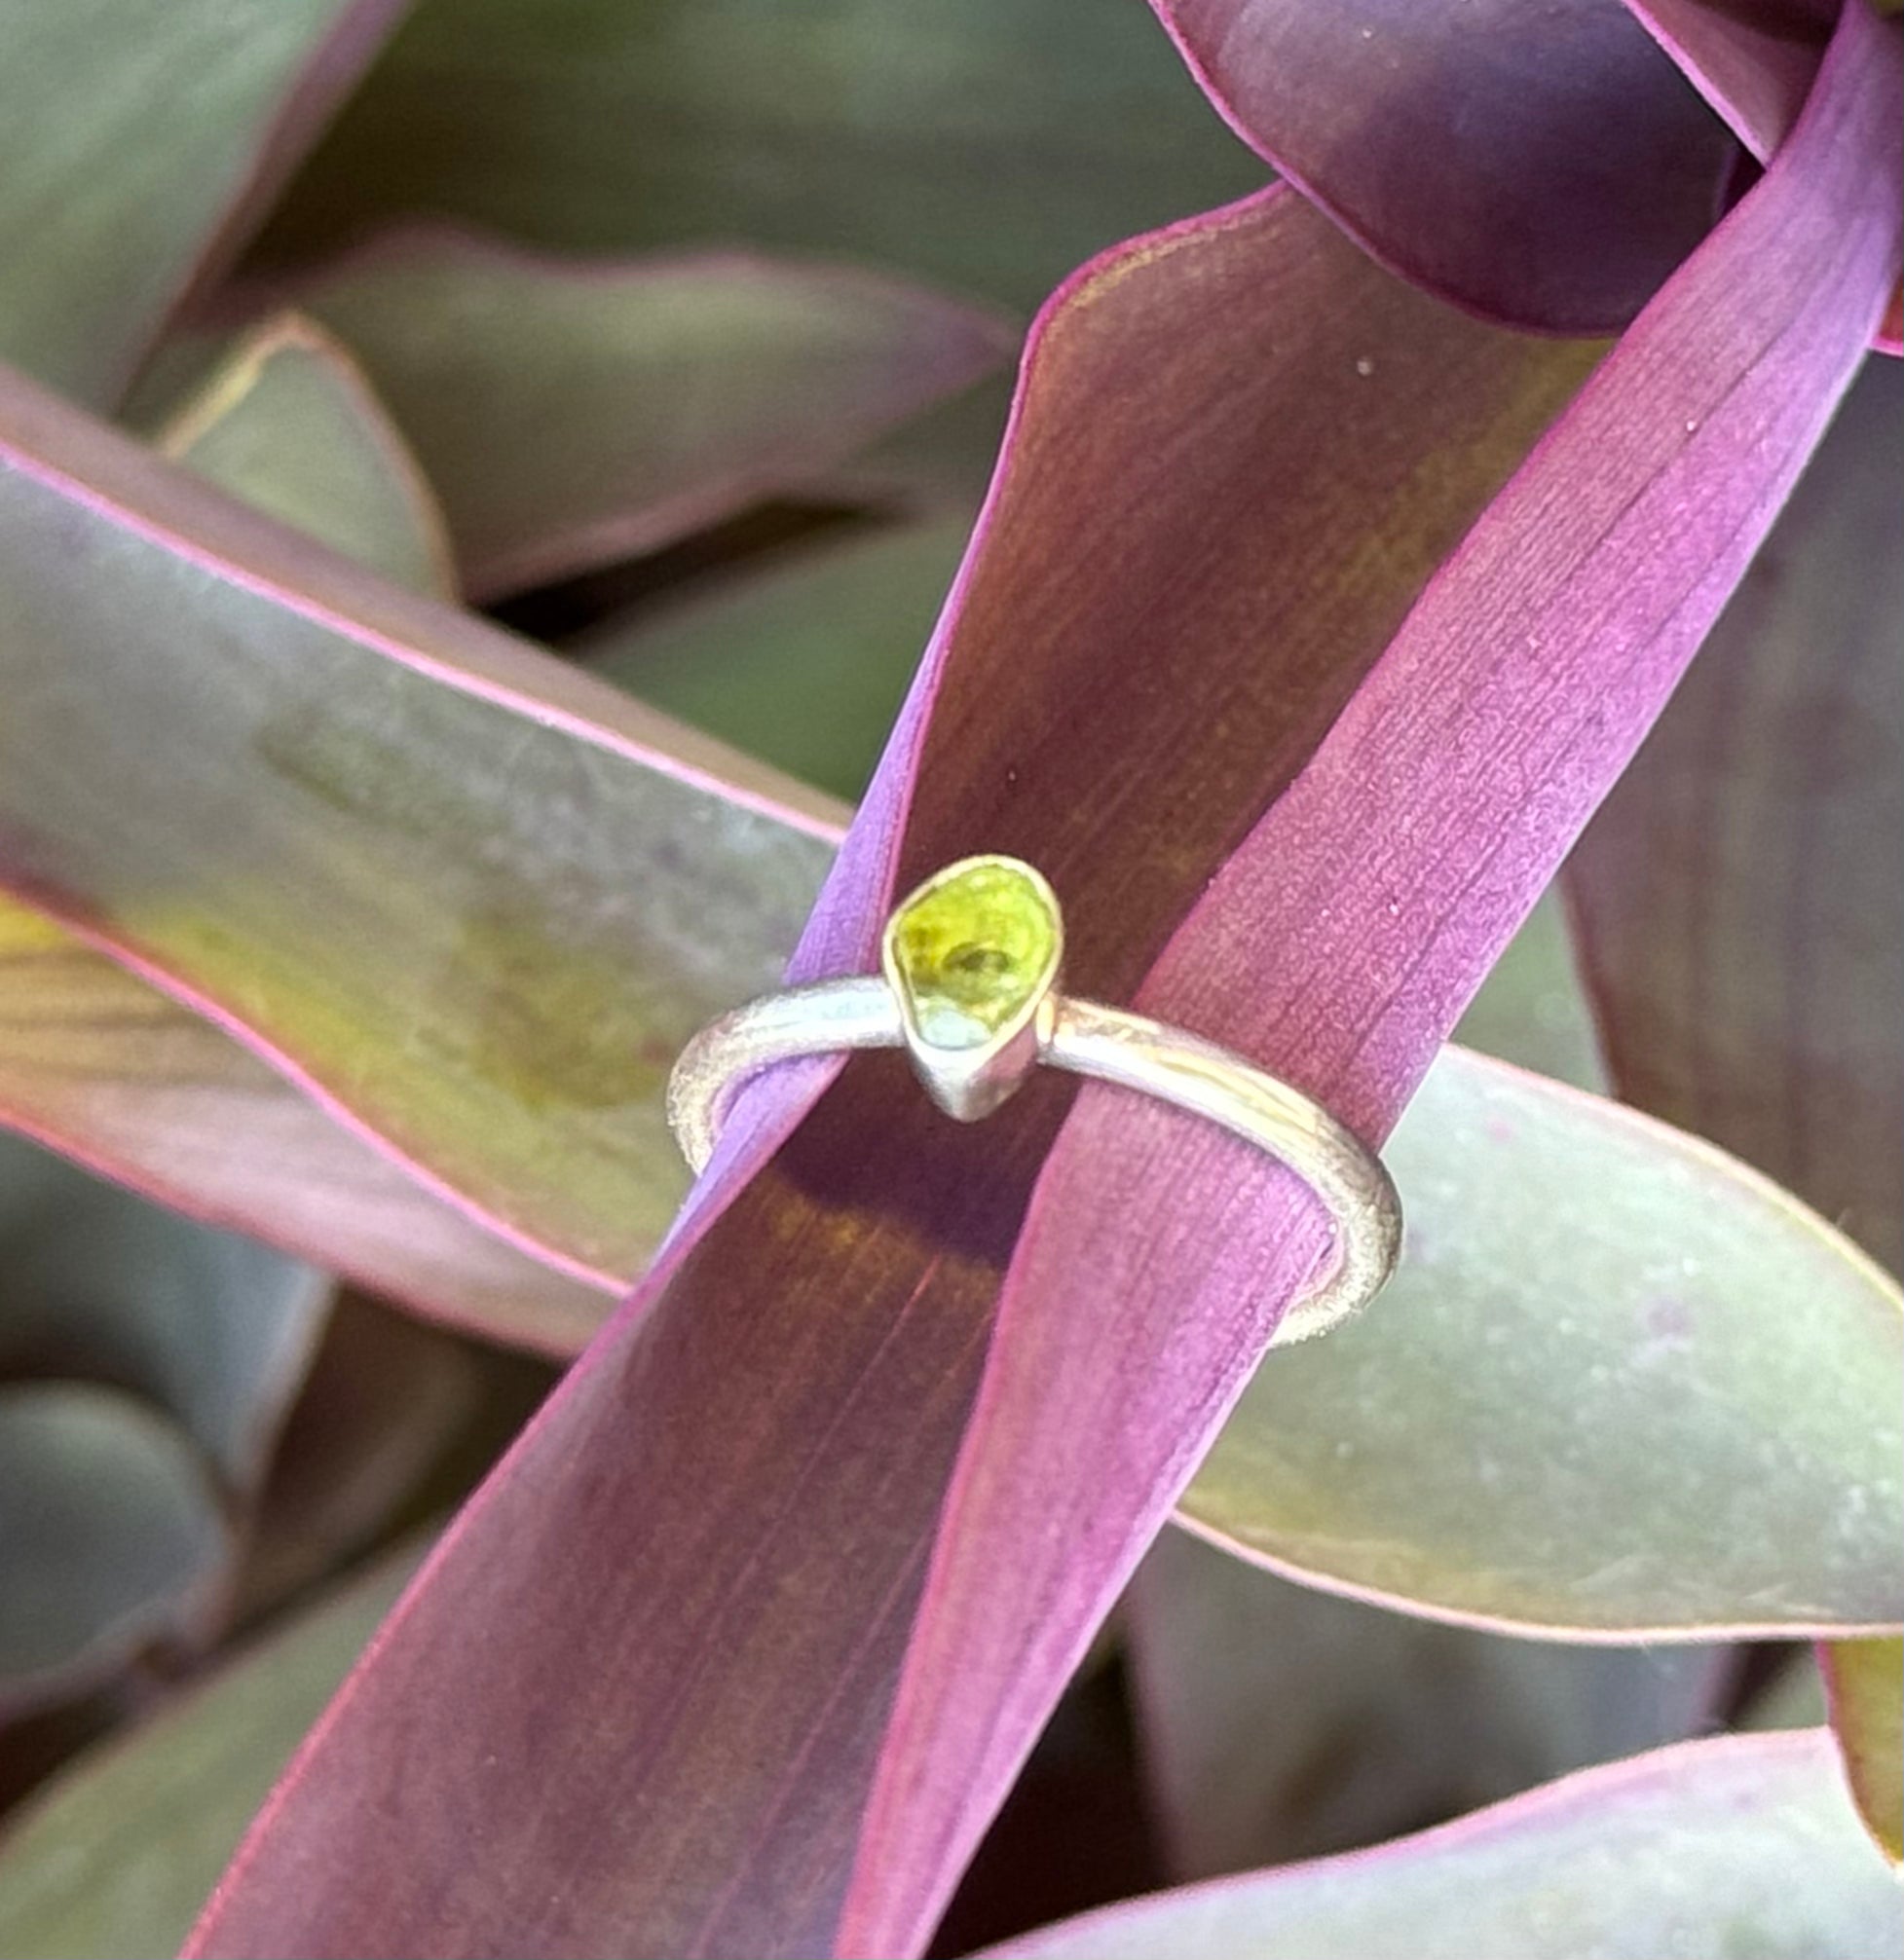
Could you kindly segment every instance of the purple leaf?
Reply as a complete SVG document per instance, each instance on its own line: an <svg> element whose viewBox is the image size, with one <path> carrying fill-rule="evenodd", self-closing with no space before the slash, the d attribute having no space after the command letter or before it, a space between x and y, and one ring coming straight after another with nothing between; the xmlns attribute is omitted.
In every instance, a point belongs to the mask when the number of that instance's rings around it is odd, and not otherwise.
<svg viewBox="0 0 1904 1960"><path fill-rule="evenodd" d="M1757 159L1771 157L1796 121L1813 82L1843 0L1624 0L1626 4Z"/></svg>
<svg viewBox="0 0 1904 1960"><path fill-rule="evenodd" d="M651 1276L462 1519L282 1784L194 1938L197 1953L361 1952L914 1952L1076 1656L1265 1344L1318 1239L1282 1186L1191 1128L1088 1091L1041 1184L993 1333L989 1309L1028 1178L1064 1104L1050 1082L974 1132L927 1121L890 1057L856 1063L764 1172L829 1072L798 1069L755 1094ZM1795 474L1866 337L1897 259L1894 50L1851 13L1808 116L1764 181L1679 276L1442 574L1345 713L1336 713L1433 569L1579 372L1580 351L1490 333L1385 281L1287 190L1135 244L1065 288L1033 342L1007 461L944 627L803 947L803 972L860 964L894 882L970 847L1024 849L1073 902L1078 987L1129 998L1212 868L1249 836L1174 942L1143 998L1259 1054L1379 1130L1645 726ZM951 1496L944 1484L983 1365L984 1387Z"/></svg>
<svg viewBox="0 0 1904 1960"><path fill-rule="evenodd" d="M1904 891L1896 874L1895 839L1904 829L1904 665L1896 657L1904 586L1891 505L1904 434L1904 370L1875 359L1864 370L1691 675L1574 855L1567 876L1587 976L1619 1093L1643 1109L1720 1143L1790 1188L1895 1271L1904 1270L1904 1042L1896 1006L1904 991Z"/></svg>
<svg viewBox="0 0 1904 1960"><path fill-rule="evenodd" d="M1151 0L1212 99L1237 130L1386 264L1430 290L1502 320L1548 331L1595 334L1623 327L1714 223L1737 156L1736 145L1617 0L1555 0L1533 10L1518 0L1372 0L1352 8L1307 0Z"/></svg>
<svg viewBox="0 0 1904 1960"><path fill-rule="evenodd" d="M288 1781L200 1937L205 1951L730 1951L758 1957L827 1946L934 1519L966 1413L1017 1213L1063 1098L1046 1081L979 1131L946 1124L877 1056L856 1067L769 1175L734 1198L773 1139L744 1127L660 1264L471 1507ZM1286 189L1109 255L1057 297L1033 336L1000 484L943 630L931 677L940 700L911 835L932 861L994 840L1030 849L1074 897L1079 982L1111 994L1133 988L1196 884L1298 765L1432 573L1575 387L1598 351L1511 335L1456 314L1382 273ZM884 851L919 732L917 711L859 833ZM789 1127L813 1086L798 1073L755 1098ZM852 959L880 894L829 911ZM567 1877L558 1892L524 1877L557 1845ZM348 1890L306 1881L343 1858L360 1874ZM405 1821L400 1847L378 1819L392 1802ZM1255 576L1254 566L1302 565L1303 578ZM494 1849L478 1864L462 1852L472 1831Z"/></svg>
<svg viewBox="0 0 1904 1960"><path fill-rule="evenodd" d="M1317 752L1193 907L1138 995L1142 1007L1261 1057L1366 1135L1385 1134L1455 1017L1645 732L1769 527L1849 378L1899 268L1899 48L1862 9L1848 7L1805 117L1762 181L1666 286L1448 563ZM840 1950L917 1951L1071 1666L1261 1355L1288 1295L1321 1249L1319 1223L1288 1175L1177 1112L1087 1087L1041 1175L1003 1290L990 1354L943 1515L838 1935Z"/></svg>
<svg viewBox="0 0 1904 1960"><path fill-rule="evenodd" d="M1904 1927L1904 1901L1853 1823L1821 1730L1785 1735L1726 1737L1687 1744L1583 1773L1452 1824L1371 1851L1202 1885L1108 1908L989 1949L979 1960L1229 1960L1245 1954L1294 1960L1659 1960L1665 1954L1737 1953L1759 1960L1865 1960L1894 1950Z"/></svg>

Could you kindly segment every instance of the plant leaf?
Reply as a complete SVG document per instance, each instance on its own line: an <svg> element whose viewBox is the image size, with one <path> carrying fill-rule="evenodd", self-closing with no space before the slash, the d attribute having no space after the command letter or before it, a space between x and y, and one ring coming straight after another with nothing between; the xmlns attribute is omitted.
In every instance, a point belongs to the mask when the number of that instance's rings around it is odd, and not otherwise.
<svg viewBox="0 0 1904 1960"><path fill-rule="evenodd" d="M252 1494L265 1471L278 1428L301 1381L328 1313L330 1283L321 1274L258 1245L206 1230L64 1165L30 1165L36 1199L0 1236L7 1283L0 1317L0 1373L94 1380L135 1392L176 1420L204 1452L233 1498ZM21 1159L41 1154L16 1138L0 1136L0 1165L11 1181Z"/></svg>
<svg viewBox="0 0 1904 1960"><path fill-rule="evenodd" d="M1854 1800L1870 1833L1893 1865L1904 1862L1904 1764L1899 1763L1904 1732L1904 1641L1889 1639L1821 1643L1819 1650L1834 1728Z"/></svg>
<svg viewBox="0 0 1904 1960"><path fill-rule="evenodd" d="M1904 62L1886 30L1848 8L1806 115L1763 178L1661 292L1449 561L1306 765L1199 897L1135 997L1139 1008L1260 1058L1366 1137L1383 1136L1457 1015L1659 712L1818 439L1881 312L1900 257ZM836 1941L840 1950L916 1952L1068 1672L1271 1340L1284 1304L1325 1247L1320 1220L1289 1173L1170 1107L1087 1084L1040 1175L1000 1298L981 1387L947 1498ZM867 846L849 836L821 913L865 904ZM1116 1478L1103 1475L1104 1437L1116 1437Z"/></svg>
<svg viewBox="0 0 1904 1960"><path fill-rule="evenodd" d="M21 906L0 899L0 1117L28 1134L194 1218L259 1236L283 1249L339 1269L367 1286L491 1337L570 1354L583 1343L607 1310L607 1294L546 1268L478 1227L319 1109L289 1081L204 1019ZM440 522L380 409L340 351L308 324L284 321L266 328L239 351L171 437L187 462L230 491L427 589L446 590Z"/></svg>
<svg viewBox="0 0 1904 1960"><path fill-rule="evenodd" d="M911 0L902 20L884 0L832 0L824 21L745 0L629 7L623 0L565 0L556 18L535 0L424 0L291 192L269 245L278 257L334 245L365 221L428 211L484 223L545 245L601 252L702 247L712 239L873 264L1029 310L1081 260L1123 237L1258 188L1263 169L1210 115L1156 26L1134 5L1094 8L1088 21L1062 0Z"/></svg>
<svg viewBox="0 0 1904 1960"><path fill-rule="evenodd" d="M1456 1025L1454 1039L1464 1045L1559 1082L1595 1092L1605 1091L1606 1076L1593 1018L1582 987L1568 921L1557 889L1551 888L1532 908Z"/></svg>
<svg viewBox="0 0 1904 1960"><path fill-rule="evenodd" d="M1510 323L1570 334L1609 333L1624 325L1712 226L1736 159L1736 145L1617 0L1552 0L1535 13L1512 0L1368 0L1352 10L1290 0L1151 0L1196 75L1229 124L1386 264L1427 289Z"/></svg>
<svg viewBox="0 0 1904 1960"><path fill-rule="evenodd" d="M1180 1532L1165 1531L1150 1548L1126 1599L1127 1638L1154 1811L1176 1879L1200 1878L1373 1844L1510 1795L1570 1770L1684 1738L1711 1720L1716 1683L1728 1671L1726 1649L1610 1650L1507 1639L1412 1619L1286 1583Z"/></svg>
<svg viewBox="0 0 1904 1960"><path fill-rule="evenodd" d="M234 1549L216 1488L184 1429L139 1398L113 1388L77 1382L0 1384L0 1567L8 1580L0 1595L0 1719L7 1720L68 1696L120 1671L138 1652L154 1644L197 1642L207 1632Z"/></svg>
<svg viewBox="0 0 1904 1960"><path fill-rule="evenodd" d="M1735 1151L1837 1221L1893 1271L1904 1270L1904 1043L1895 1005L1904 991L1904 907L1891 844L1904 826L1904 669L1895 657L1904 570L1886 518L1904 428L1904 372L1885 361L1868 362L1703 655L1575 855L1568 871L1586 971L1622 1097Z"/></svg>
<svg viewBox="0 0 1904 1960"><path fill-rule="evenodd" d="M298 1761L193 1937L199 1954L356 1947L914 1952L1075 1659L1261 1350L1321 1239L1288 1233L1284 1191L1194 1130L1163 1166L1142 1161L1160 1118L1087 1089L1044 1175L994 1327L993 1289L1064 1089L1043 1080L979 1130L928 1121L890 1057L867 1057L800 1121L834 1071L791 1068L751 1095L652 1273L471 1507ZM1588 387L1389 647L1412 598L1586 365L1582 350L1490 331L1387 280L1287 190L1137 242L1061 292L1031 344L1011 446L947 615L793 971L805 976L863 965L895 883L977 847L1034 857L1074 907L1074 984L1235 1039L1367 1125L1398 1103L1665 694L1841 391L1895 264L1894 62L1854 9L1794 140ZM1171 963L1137 984L1205 884L1176 956L1207 952L1211 998ZM1086 1206L1092 1252L1061 1244L1065 1182ZM1204 922L1227 909L1250 943L1235 961ZM560 1654L565 1692L513 1720ZM1247 1020L1309 1002L1272 1040ZM347 1897L304 1876L344 1866L357 1876ZM1318 1037L1315 1017L1362 1062L1352 1077ZM401 1802L414 1826L393 1857L387 1819ZM559 1855L562 1884L511 1885Z"/></svg>
<svg viewBox="0 0 1904 1960"><path fill-rule="evenodd" d="M159 446L168 454L245 502L412 590L451 600L455 595L455 577L444 522L429 487L366 381L345 351L310 321L288 314L253 331L159 435Z"/></svg>
<svg viewBox="0 0 1904 1960"><path fill-rule="evenodd" d="M1745 7L1727 0L1624 0L1627 6L1760 162L1771 157L1796 121L1815 78L1838 8L1832 0L1757 0Z"/></svg>
<svg viewBox="0 0 1904 1960"><path fill-rule="evenodd" d="M1444 1050L1391 1138L1386 1157L1409 1203L1409 1246L1380 1313L1263 1365L1180 1502L1192 1526L1306 1582L1455 1620L1569 1637L1640 1638L1882 1630L1904 1620L1894 1549L1904 1531L1903 1439L1895 1387L1904 1364L1904 1300L1888 1277L1815 1216L1717 1150L1634 1113L1456 1049Z"/></svg>
<svg viewBox="0 0 1904 1960"><path fill-rule="evenodd" d="M360 1130L518 1241L598 1281L634 1272L658 1237L683 1183L658 1102L676 1048L708 1013L772 981L832 847L831 805L471 618L400 592L211 492L18 380L0 392L0 670L10 708L0 726L0 880L274 1059Z"/></svg>
<svg viewBox="0 0 1904 1960"><path fill-rule="evenodd" d="M1109 1908L987 1950L987 1960L1229 1960L1242 1953L1270 1960L1657 1960L1660 1954L1724 1952L1743 1960L1863 1960L1892 1949L1904 1928L1904 1900L1857 1831L1836 1779L1822 1731L1722 1738L1687 1744L1577 1775L1467 1819L1370 1852L1199 1886Z"/></svg>
<svg viewBox="0 0 1904 1960"><path fill-rule="evenodd" d="M578 1350L606 1314L610 1293L550 1269L489 1233L397 1166L220 1029L22 906L0 898L0 1120L73 1160L203 1223L244 1233L305 1259L323 1262L373 1290L482 1336L565 1355Z"/></svg>
<svg viewBox="0 0 1904 1960"><path fill-rule="evenodd" d="M10 269L0 306L0 356L93 403L116 399L194 272L208 273L238 242L393 26L405 0L285 0L236 10L225 0L70 0L40 7L29 3L6 10L7 60L0 72L0 257Z"/></svg>
<svg viewBox="0 0 1904 1960"><path fill-rule="evenodd" d="M543 256L475 234L419 228L392 235L307 277L266 287L340 334L403 429L447 513L465 587L483 600L666 544L771 494L806 483L893 426L1001 366L1016 337L1001 319L915 286L854 271L727 253L637 261Z"/></svg>
<svg viewBox="0 0 1904 1960"><path fill-rule="evenodd" d="M595 672L649 703L843 799L861 795L959 561L972 523L967 512L886 530L801 559L670 609L602 630L570 648Z"/></svg>
<svg viewBox="0 0 1904 1960"><path fill-rule="evenodd" d="M147 1721L80 1757L12 1820L0 1847L0 1960L149 1960L154 1952L175 1950L218 1870L288 1756L408 1579L421 1554L412 1544L388 1555L315 1608L235 1658Z"/></svg>
<svg viewBox="0 0 1904 1960"><path fill-rule="evenodd" d="M440 1560L298 1768L199 1937L208 1950L442 1944L445 1883L461 1938L504 1947L789 1953L824 1949L845 1876L882 1706L984 1350L991 1294L1062 1092L1041 1080L981 1129L945 1124L884 1057L869 1057L685 1269L695 1241L765 1144L753 1123L812 1084L772 1081L743 1105L716 1176L624 1312L557 1390L508 1466L462 1516ZM1443 309L1380 272L1293 194L1283 192L1114 254L1056 298L1029 344L1014 441L932 657L959 672L968 706L947 720L914 817L917 849L939 862L985 843L1029 850L1073 903L1075 985L1125 996L1182 906L1185 867L1220 862L1240 818L1290 776L1431 573L1588 368L1598 349L1513 337ZM395 1763L385 1744L401 1730L437 1763L401 1868L353 1831ZM504 1864L432 1866L472 1829L534 1859L558 1840L572 1882L546 1901L503 1883ZM514 1706L546 1677L551 1641L561 1646L565 1693L509 1735L506 1778L441 1756L503 1742L471 1710ZM306 1848L357 1864L363 1886L319 1897L287 1879ZM891 824L891 777L868 806L876 838ZM1305 578L1229 576L1232 567L1295 565ZM1142 744L1147 765L1110 777L1103 761ZM642 1788L638 1819L608 1793Z"/></svg>

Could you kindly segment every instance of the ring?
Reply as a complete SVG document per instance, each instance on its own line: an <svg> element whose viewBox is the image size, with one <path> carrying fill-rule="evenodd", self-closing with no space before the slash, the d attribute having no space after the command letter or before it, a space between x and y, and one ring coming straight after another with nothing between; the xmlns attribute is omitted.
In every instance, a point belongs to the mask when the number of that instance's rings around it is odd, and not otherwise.
<svg viewBox="0 0 1904 1960"><path fill-rule="evenodd" d="M959 861L927 879L892 912L881 938L881 975L837 979L771 993L719 1017L693 1037L675 1063L666 1096L670 1128L696 1173L709 1162L733 1096L746 1080L782 1061L839 1051L904 1048L933 1103L958 1121L989 1115L1040 1063L1153 1096L1208 1119L1278 1159L1304 1180L1330 1215L1334 1242L1319 1273L1282 1318L1274 1346L1322 1334L1368 1303L1385 1283L1400 1254L1402 1217L1398 1194L1381 1161L1322 1106L1224 1048L1138 1015L1064 995L1059 988L1064 934L1059 901L1041 874L1018 859L988 854Z"/></svg>

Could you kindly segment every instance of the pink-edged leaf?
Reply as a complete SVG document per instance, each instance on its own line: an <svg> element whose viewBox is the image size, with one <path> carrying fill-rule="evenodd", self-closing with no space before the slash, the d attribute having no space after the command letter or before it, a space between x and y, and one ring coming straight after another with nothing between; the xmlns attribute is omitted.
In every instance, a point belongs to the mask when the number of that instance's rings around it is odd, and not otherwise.
<svg viewBox="0 0 1904 1960"><path fill-rule="evenodd" d="M1904 1042L1896 1007L1904 991L1904 892L1896 875L1895 839L1904 830L1904 665L1896 656L1904 579L1892 517L1897 457L1904 448L1904 371L1877 359L1867 364L1695 669L1576 853L1567 873L1589 988L1620 1094L1652 1113L1712 1138L1798 1193L1893 1269L1904 1270Z"/></svg>
<svg viewBox="0 0 1904 1960"><path fill-rule="evenodd" d="M1690 1743L1579 1774L1459 1822L1370 1851L1198 1886L1112 1907L987 1950L986 1960L1657 1960L1667 1954L1732 1953L1757 1960L1874 1960L1904 1937L1904 1898L1861 1835L1837 1779L1827 1736L1817 1729L1788 1735L1729 1737Z"/></svg>
<svg viewBox="0 0 1904 1960"><path fill-rule="evenodd" d="M1904 1623L1896 1546L1904 1536L1904 1299L1893 1279L1814 1213L1713 1147L1617 1105L1454 1048L1443 1050L1390 1138L1386 1158L1409 1202L1409 1239L1382 1310L1259 1369L1181 1499L1178 1513L1198 1531L1298 1579L1437 1617L1575 1639L1625 1640L1886 1631Z"/></svg>
<svg viewBox="0 0 1904 1960"><path fill-rule="evenodd" d="M911 284L845 268L719 253L653 260L586 259L539 254L476 233L418 228L392 234L332 264L264 288L267 298L306 311L344 339L415 450L449 520L464 587L485 599L660 546L773 493L799 488L890 428L1002 366L1016 338L1001 318Z"/></svg>
<svg viewBox="0 0 1904 1960"><path fill-rule="evenodd" d="M1843 0L1624 0L1626 4L1738 137L1761 162L1770 157L1793 127L1811 87Z"/></svg>
<svg viewBox="0 0 1904 1960"><path fill-rule="evenodd" d="M23 906L0 899L0 1121L196 1219L243 1231L474 1332L565 1354L579 1350L608 1310L605 1291L552 1270L480 1228L320 1109L291 1082L210 1023ZM165 436L177 459L225 489L425 591L448 592L440 519L382 411L339 349L310 323L281 319L244 343Z"/></svg>
<svg viewBox="0 0 1904 1960"><path fill-rule="evenodd" d="M577 1351L604 1319L614 1292L559 1272L492 1234L417 1180L221 1029L28 909L0 899L0 1121L96 1171L204 1223L248 1234L473 1334L564 1355Z"/></svg>
<svg viewBox="0 0 1904 1960"><path fill-rule="evenodd" d="M979 1130L945 1124L887 1056L856 1064L770 1173L735 1197L773 1140L746 1128L632 1304L569 1376L507 1464L473 1503L280 1794L199 1937L205 1951L436 1950L812 1952L828 1946L926 1550L977 1376L1017 1212L1064 1099L1043 1081ZM1378 270L1294 194L1284 190L1109 255L1057 296L1029 342L1014 436L931 664L938 702L912 833L929 863L989 843L1027 849L1074 899L1071 959L1081 987L1128 995L1198 883L1320 736L1432 573L1587 372L1597 350L1509 335L1441 307ZM923 720L916 704L860 834L877 853L889 841ZM812 1073L758 1095L790 1128ZM863 949L879 895L829 912ZM348 1890L311 1881L342 1858L360 1874ZM561 1887L528 1878L560 1846ZM493 1848L478 1865L461 1855L473 1831ZM369 1825L395 1802L404 1828ZM557 1650L564 1693L544 1692Z"/></svg>
<svg viewBox="0 0 1904 1960"><path fill-rule="evenodd" d="M235 1034L446 1195L577 1276L626 1281L658 1239L685 1180L659 1104L673 1052L705 1015L772 980L832 850L836 806L471 617L392 586L239 504L18 378L0 392L0 882Z"/></svg>
<svg viewBox="0 0 1904 1960"><path fill-rule="evenodd" d="M1765 534L1844 390L1898 271L1904 213L1900 52L1886 29L1848 8L1802 121L1762 180L1663 289L1452 558L1303 770L1199 899L1138 994L1140 1006L1262 1057L1367 1136L1385 1134L1467 999L1644 734ZM1040 1177L1000 1300L989 1361L944 1510L838 1934L840 1950L917 1951L1072 1664L1264 1350L1286 1301L1324 1247L1320 1220L1289 1175L1176 1111L1087 1086ZM867 857L849 841L829 896L843 905ZM1105 1437L1116 1438L1114 1479L1103 1474Z"/></svg>
<svg viewBox="0 0 1904 1960"><path fill-rule="evenodd" d="M1569 1771L1703 1731L1734 1670L1728 1647L1621 1650L1519 1640L1425 1622L1285 1582L1176 1531L1165 1531L1146 1553L1120 1612L1140 1724L1141 1759L1173 1879L1202 1878L1356 1848L1491 1803Z"/></svg>
<svg viewBox="0 0 1904 1960"><path fill-rule="evenodd" d="M1503 320L1552 332L1608 333L1628 321L1718 217L1738 151L1732 137L1617 0L1555 0L1535 10L1512 0L1369 0L1351 8L1296 0L1151 0L1207 92L1234 129L1387 264L1430 290Z"/></svg>
<svg viewBox="0 0 1904 1960"><path fill-rule="evenodd" d="M1871 1835L1893 1865L1904 1862L1904 1641L1889 1639L1820 1644L1818 1653L1828 1697L1832 1725L1840 1746L1851 1793Z"/></svg>
<svg viewBox="0 0 1904 1960"><path fill-rule="evenodd" d="M1119 240L1260 188L1263 169L1212 117L1163 34L1137 0L1077 10L1076 0L908 0L902 18L888 0L827 0L825 16L745 0L697 0L690 7L561 0L558 18L521 0L423 0L288 195L263 244L278 261L345 243L364 223L441 213L561 249L604 252L701 250L713 240L886 268L1029 312L1076 264Z"/></svg>
<svg viewBox="0 0 1904 1960"><path fill-rule="evenodd" d="M279 1789L194 1937L196 1953L647 1950L744 1954L915 1951L1076 1656L1262 1349L1319 1239L1273 1179L1193 1128L1087 1090L1042 1182L995 1327L989 1310L1027 1186L1064 1102L1049 1081L974 1131L928 1118L893 1058L869 1057L800 1122L830 1071L800 1068L757 1091L644 1285L462 1518ZM864 965L894 883L970 848L1022 849L1071 900L1077 986L1128 999L1223 854L1249 835L1140 998L1287 1067L1372 1130L1392 1112L1636 739L1741 566L1841 389L1896 264L1895 61L1852 14L1807 118L1769 174L1666 291L1437 582L1370 681L1337 713L1472 514L1579 373L1580 351L1490 331L1386 280L1287 189L1135 244L1067 287L1032 341L1011 446L948 616L796 966L803 974ZM1308 997L1312 1014L1267 1035L1253 1022ZM1210 944L1225 911L1243 944Z"/></svg>
<svg viewBox="0 0 1904 1960"><path fill-rule="evenodd" d="M61 0L9 9L6 60L0 66L0 254L9 272L0 306L0 356L95 404L114 401L189 282L214 273L243 240L401 16L408 0L281 0L235 9L227 0Z"/></svg>

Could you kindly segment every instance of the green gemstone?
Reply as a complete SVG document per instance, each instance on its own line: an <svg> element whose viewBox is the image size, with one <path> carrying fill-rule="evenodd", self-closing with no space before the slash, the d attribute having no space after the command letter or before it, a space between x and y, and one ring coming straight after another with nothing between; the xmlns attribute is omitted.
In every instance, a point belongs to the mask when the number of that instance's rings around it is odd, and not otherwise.
<svg viewBox="0 0 1904 1960"><path fill-rule="evenodd" d="M1054 980L1062 945L1061 920L1048 887L1038 875L1011 859L982 858L954 867L922 886L894 913L886 932L886 966L917 1036L932 1047L956 1050L982 1047L1024 1017Z"/></svg>

